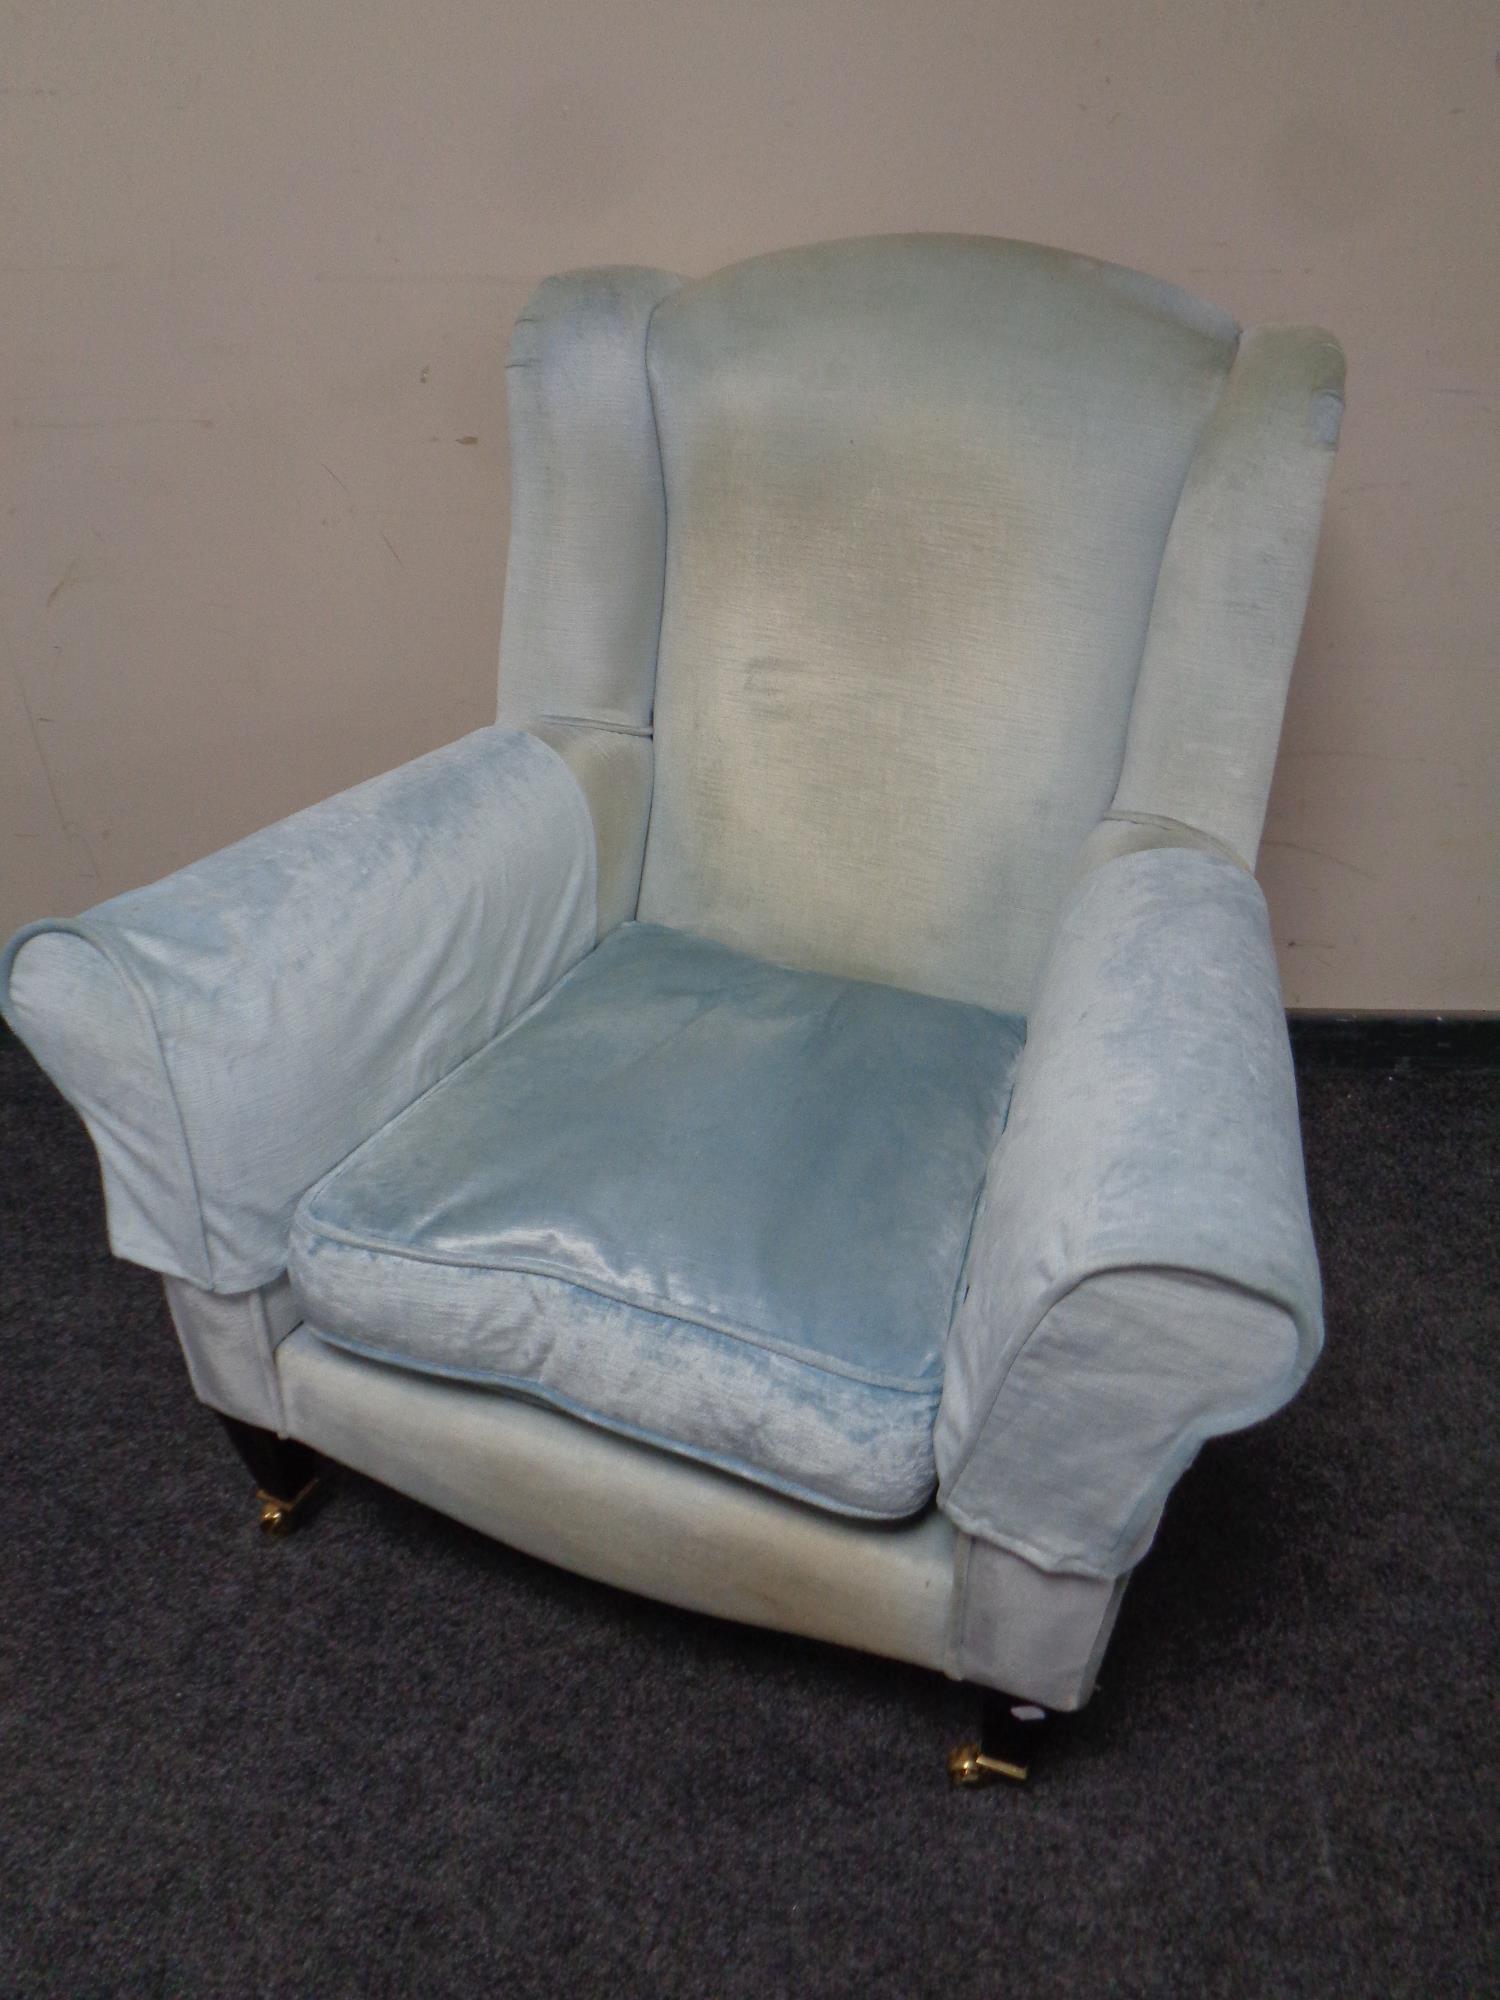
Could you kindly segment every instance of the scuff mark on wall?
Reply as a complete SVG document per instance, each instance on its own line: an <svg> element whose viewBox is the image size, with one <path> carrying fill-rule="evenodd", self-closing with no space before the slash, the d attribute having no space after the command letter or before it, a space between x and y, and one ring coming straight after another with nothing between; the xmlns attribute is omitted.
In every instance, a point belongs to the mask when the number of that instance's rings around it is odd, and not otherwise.
<svg viewBox="0 0 1500 2000"><path fill-rule="evenodd" d="M67 564L58 580L49 593L46 599L46 608L51 609L62 594L72 585L83 579L82 556L75 556Z"/></svg>
<svg viewBox="0 0 1500 2000"><path fill-rule="evenodd" d="M4 653L6 668L13 684L24 715L37 764L55 817L58 830L75 854L81 848L86 867L79 870L82 879L91 883L96 892L102 883L102 875L85 832L71 822L65 812L36 717L32 710L25 685L8 642L0 631L0 648Z"/></svg>
<svg viewBox="0 0 1500 2000"><path fill-rule="evenodd" d="M214 418L203 416L164 417L90 419L86 420L52 420L11 418L9 427L15 432L76 431L83 432L115 429L183 426L214 429Z"/></svg>
<svg viewBox="0 0 1500 2000"><path fill-rule="evenodd" d="M1378 879L1374 873L1330 852L1294 841L1267 837L1262 839L1261 846L1269 848L1277 848L1319 859L1345 869L1371 882Z"/></svg>

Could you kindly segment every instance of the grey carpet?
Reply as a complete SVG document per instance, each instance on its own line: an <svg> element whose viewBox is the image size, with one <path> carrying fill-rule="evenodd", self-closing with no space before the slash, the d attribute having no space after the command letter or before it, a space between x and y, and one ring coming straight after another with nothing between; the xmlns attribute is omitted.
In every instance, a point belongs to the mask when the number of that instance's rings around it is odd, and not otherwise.
<svg viewBox="0 0 1500 2000"><path fill-rule="evenodd" d="M349 1474L316 1520L285 1545L260 1543L244 1475L186 1385L154 1280L106 1255L92 1155L81 1130L17 1044L0 1037L0 1323L9 1501L0 1800L0 1990L23 1995L690 1995L1471 1995L1497 1986L1496 1690L1497 1076L1306 1073L1303 1081L1310 1173L1328 1288L1329 1350L1306 1395L1280 1420L1204 1451L1131 1591L1100 1692L1030 1791L950 1795L943 1752L973 1721L967 1693L916 1671L676 1614L549 1570Z"/></svg>

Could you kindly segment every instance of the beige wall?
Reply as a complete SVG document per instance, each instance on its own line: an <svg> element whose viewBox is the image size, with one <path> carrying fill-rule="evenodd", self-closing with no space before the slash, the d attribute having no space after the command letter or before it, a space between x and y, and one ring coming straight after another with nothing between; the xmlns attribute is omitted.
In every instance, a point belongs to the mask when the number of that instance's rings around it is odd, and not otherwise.
<svg viewBox="0 0 1500 2000"><path fill-rule="evenodd" d="M503 356L507 327L539 275L575 264L630 260L697 272L770 247L844 234L931 227L1059 242L1178 280L1245 318L1318 319L1342 335L1350 355L1350 411L1263 854L1290 1002L1304 1006L1497 1007L1497 422L1500 418L1500 22L1478 0L1260 0L987 0L794 1L248 0L34 0L0 24L0 389L5 427L0 566L0 924L73 911L491 718L506 524Z"/></svg>

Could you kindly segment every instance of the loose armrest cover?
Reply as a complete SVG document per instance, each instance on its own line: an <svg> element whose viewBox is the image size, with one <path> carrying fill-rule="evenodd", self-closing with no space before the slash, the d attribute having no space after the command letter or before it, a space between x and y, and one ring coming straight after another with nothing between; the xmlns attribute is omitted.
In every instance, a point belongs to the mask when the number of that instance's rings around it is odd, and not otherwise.
<svg viewBox="0 0 1500 2000"><path fill-rule="evenodd" d="M370 1134L529 1005L595 943L596 847L588 806L577 782L555 750L525 732L489 727L286 819L157 883L102 904L77 919L29 925L0 954L0 1010L86 1120L103 1166L111 1245L117 1254L219 1293L245 1293L283 1271L291 1212L306 1189Z"/></svg>
<svg viewBox="0 0 1500 2000"><path fill-rule="evenodd" d="M1133 1565L1148 1544L1166 1494L1205 1437L1258 1421L1293 1395L1321 1346L1320 1283L1307 1209L1292 1064L1264 903L1254 879L1232 861L1185 847L1163 847L1107 861L1075 886L1039 986L1007 1127L992 1159L950 1337L935 1441L942 1507L960 1527L1052 1571L1113 1577Z"/></svg>

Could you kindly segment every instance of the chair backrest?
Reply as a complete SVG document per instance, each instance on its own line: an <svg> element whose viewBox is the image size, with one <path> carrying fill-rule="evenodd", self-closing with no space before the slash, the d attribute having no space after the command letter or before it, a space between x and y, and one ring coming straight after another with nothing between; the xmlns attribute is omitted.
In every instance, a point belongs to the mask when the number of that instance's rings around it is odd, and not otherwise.
<svg viewBox="0 0 1500 2000"><path fill-rule="evenodd" d="M855 240L765 256L680 288L662 273L595 273L541 298L517 335L525 381L511 380L519 536L548 553L511 566L502 688L515 660L511 711L545 709L655 732L655 780L638 913L773 958L1007 1008L1023 1008L1081 845L1115 800L1164 555L1198 446L1210 435L1241 341L1235 322L1164 283L1056 250L990 239L913 235ZM1250 763L1270 776L1285 676ZM653 651L642 710L639 661ZM557 609L571 590L587 613Z"/></svg>

